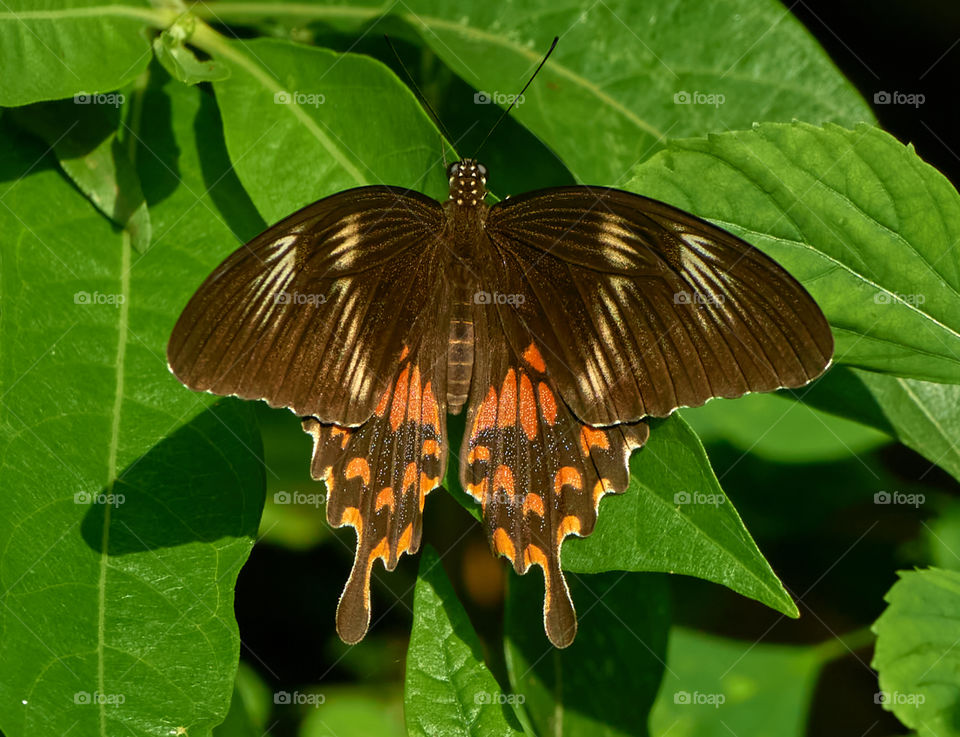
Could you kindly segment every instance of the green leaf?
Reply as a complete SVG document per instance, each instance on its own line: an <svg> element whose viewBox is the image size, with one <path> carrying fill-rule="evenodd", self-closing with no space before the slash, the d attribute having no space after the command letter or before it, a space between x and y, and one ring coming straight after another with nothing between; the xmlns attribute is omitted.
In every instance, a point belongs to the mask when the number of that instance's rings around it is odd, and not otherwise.
<svg viewBox="0 0 960 737"><path fill-rule="evenodd" d="M248 665L240 661L229 711L225 720L213 730L213 737L264 737L267 725L267 717L272 706L271 693L255 671Z"/></svg>
<svg viewBox="0 0 960 737"><path fill-rule="evenodd" d="M858 378L863 382L885 414L887 420L893 427L899 440L960 480L960 450L955 442L960 433L960 386L953 384L943 384L882 375L865 371L854 371Z"/></svg>
<svg viewBox="0 0 960 737"><path fill-rule="evenodd" d="M514 695L504 693L484 663L480 641L442 568L441 561L435 550L428 546L421 552L420 569L414 596L414 619L406 665L405 708L408 734L415 736L494 735L517 735L521 732L510 705Z"/></svg>
<svg viewBox="0 0 960 737"><path fill-rule="evenodd" d="M326 488L323 482L314 480L310 474L309 460L312 454L311 437L303 432L300 419L284 408L272 408L258 401L254 406L263 439L265 467L271 470L267 475L266 501L257 540L300 550L306 550L331 537L331 529L326 519Z"/></svg>
<svg viewBox="0 0 960 737"><path fill-rule="evenodd" d="M26 131L39 135L52 148L63 170L94 205L117 225L128 230L134 250L142 254L150 246L151 228L149 214L139 180L130 159L129 150L119 140L117 128L120 124L119 105L113 106L96 104L81 106L70 100L34 104L11 111L12 118Z"/></svg>
<svg viewBox="0 0 960 737"><path fill-rule="evenodd" d="M274 40L259 40L246 43L220 41L209 49L231 69L230 79L213 83L223 116L225 140L238 174L257 207L268 222L274 222L321 197L361 184L382 183L412 187L439 197L448 190L441 160L440 138L414 96L383 64L364 56L336 53Z"/></svg>
<svg viewBox="0 0 960 737"><path fill-rule="evenodd" d="M153 40L153 49L158 61L173 78L190 85L206 81L222 81L230 76L230 68L213 60L200 60L191 49L185 46L196 27L196 18L190 14L185 14Z"/></svg>
<svg viewBox="0 0 960 737"><path fill-rule="evenodd" d="M934 566L955 571L960 571L960 503L954 497L939 510L937 517L924 524L924 534L929 552L929 558Z"/></svg>
<svg viewBox="0 0 960 737"><path fill-rule="evenodd" d="M752 394L736 400L718 399L698 408L681 410L681 414L705 444L724 439L739 449L767 460L795 463L843 459L852 454L860 454L890 442L890 436L865 425L818 410L802 402L786 401L792 394L786 392L774 394Z"/></svg>
<svg viewBox="0 0 960 737"><path fill-rule="evenodd" d="M588 573L610 570L655 571L686 574L721 583L738 592L791 616L798 616L798 611L744 526L732 503L722 490L710 466L702 445L687 423L677 416L652 424L649 442L630 459L631 481L625 494L605 498L601 503L598 523L592 535L586 539L569 538L563 549L563 566L565 570Z"/></svg>
<svg viewBox="0 0 960 737"><path fill-rule="evenodd" d="M800 124L761 124L751 130L671 142L667 150L637 168L628 188L666 201L710 219L740 235L776 259L805 284L824 311L835 330L836 362L920 379L960 383L960 267L949 251L960 238L960 196L944 177L889 134L865 125L850 131L831 124L822 128Z"/></svg>
<svg viewBox="0 0 960 737"><path fill-rule="evenodd" d="M0 632L0 726L8 737L54 734L155 736L186 727L191 737L203 737L227 715L240 643L232 608L236 577L251 548L262 503L263 474L256 426L248 406L187 391L169 374L163 353L175 316L199 277L195 252L233 246L231 233L214 214L217 197L236 198L228 178L206 196L205 171L215 176L216 147L206 148L218 121L202 108L196 89L189 98L148 90L138 162L158 239L144 257L133 254L128 235L117 231L65 180L37 143L4 126L0 154L2 257L0 356L0 489Z"/></svg>
<svg viewBox="0 0 960 737"><path fill-rule="evenodd" d="M652 735L659 737L759 737L766 734L781 737L803 737L808 712L820 669L829 651L819 647L800 647L731 640L680 628L671 630L667 661L668 669L650 721Z"/></svg>
<svg viewBox="0 0 960 737"><path fill-rule="evenodd" d="M921 737L947 737L960 734L957 716L960 711L960 653L955 646L960 639L960 572L932 568L921 571L904 571L899 573L900 579L886 595L887 608L873 626L878 639L872 665L879 673L880 691L875 698Z"/></svg>
<svg viewBox="0 0 960 737"><path fill-rule="evenodd" d="M300 737L406 737L407 733L404 724L402 694L392 687L386 688L382 685L374 689L353 688L324 689L325 702L309 712L305 718L299 731Z"/></svg>
<svg viewBox="0 0 960 737"><path fill-rule="evenodd" d="M101 0L49 0L39 9L35 0L7 0L0 10L0 48L5 48L3 73L0 77L0 106L14 107L40 101L82 96L90 96L119 89L134 80L147 66L152 54L143 28L149 23L162 24L167 17L172 21L176 16L174 11L151 11L146 2L112 2Z"/></svg>
<svg viewBox="0 0 960 737"><path fill-rule="evenodd" d="M557 154L580 181L601 185L621 182L626 169L662 146L662 139L748 126L757 120L855 123L874 120L867 106L797 19L774 0L722 0L708 4L650 0L641 4L622 0L583 5L556 6L539 0L517 0L507 3L451 3L440 0L413 0L389 8L389 16L402 19L443 61L470 85L459 105L472 107L476 91L485 91L489 101L505 107L508 97L518 93L558 32L562 37L558 47L513 114ZM381 16L385 6L376 0L363 0L347 7L271 4L269 17L319 21L356 30ZM227 9L198 7L196 12L205 18L249 20L251 15L242 2ZM682 93L724 96L689 104L674 101Z"/></svg>
<svg viewBox="0 0 960 737"><path fill-rule="evenodd" d="M601 501L597 526L588 538L569 537L563 545L563 570L590 574L613 570L665 572L690 575L719 583L795 618L800 614L743 524L733 504L721 488L698 437L679 414L665 420L651 423L650 439L644 447L633 454L630 461L631 481L624 494L607 496ZM480 505L460 488L456 468L448 468L443 485L469 513L481 521ZM461 437L462 416L451 417L448 428L451 437Z"/></svg>
<svg viewBox="0 0 960 737"><path fill-rule="evenodd" d="M815 384L805 396L806 401L822 409L874 427L894 437L955 477L960 480L960 455L953 440L960 432L960 386L916 380L838 366Z"/></svg>
<svg viewBox="0 0 960 737"><path fill-rule="evenodd" d="M574 737L621 736L639 737L647 734L647 719L663 675L669 624L669 592L666 577L640 574L610 573L588 576L567 576L578 614L578 633L572 645L559 651L547 641L542 622L543 588L542 577L512 575L507 605L506 646L507 664L513 690L524 695L524 708L538 734Z"/></svg>

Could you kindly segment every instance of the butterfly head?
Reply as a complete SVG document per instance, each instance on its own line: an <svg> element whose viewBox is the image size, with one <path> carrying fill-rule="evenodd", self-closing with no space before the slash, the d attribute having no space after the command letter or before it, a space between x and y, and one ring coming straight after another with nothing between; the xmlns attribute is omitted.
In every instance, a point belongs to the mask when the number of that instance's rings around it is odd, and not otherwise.
<svg viewBox="0 0 960 737"><path fill-rule="evenodd" d="M487 168L473 159L463 159L449 165L447 171L450 188L449 200L461 206L475 206L483 202L486 195L486 185Z"/></svg>

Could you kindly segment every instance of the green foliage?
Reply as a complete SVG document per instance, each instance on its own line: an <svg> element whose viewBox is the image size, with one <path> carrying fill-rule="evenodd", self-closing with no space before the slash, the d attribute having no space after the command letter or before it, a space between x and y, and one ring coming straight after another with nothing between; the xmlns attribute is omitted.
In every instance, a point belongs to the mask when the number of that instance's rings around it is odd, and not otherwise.
<svg viewBox="0 0 960 737"><path fill-rule="evenodd" d="M733 734L778 737L802 737L805 733L806 716L820 667L836 653L822 648L787 646L730 640L675 627L671 633L667 659L670 666L651 716L651 731L658 736L675 735L679 737L718 737Z"/></svg>
<svg viewBox="0 0 960 737"><path fill-rule="evenodd" d="M0 717L6 734L159 734L189 724L195 736L206 734L225 717L240 647L232 603L235 579L250 550L262 503L263 472L258 459L260 440L248 405L185 393L165 368L164 351L175 302L186 296L177 274L183 255L177 247L149 251L150 268L131 269L135 259L128 232L116 229L44 157L44 146L5 125L2 135L3 261L0 383L3 395L0 442L2 503L0 576L3 594L0 654L3 672ZM224 240L219 224L194 212L198 230ZM159 225L189 232L190 221L171 224L160 213Z"/></svg>
<svg viewBox="0 0 960 737"><path fill-rule="evenodd" d="M661 576L613 572L592 576L570 575L570 589L579 608L579 630L573 645L561 651L552 647L545 637L539 614L543 597L540 580L512 575L507 612L506 652L509 675L514 692L524 694L524 707L537 734L616 737L624 734L633 737L647 734L647 716L654 701L665 666L667 632L670 624L667 583ZM595 658L597 652L608 653L606 658Z"/></svg>
<svg viewBox="0 0 960 737"><path fill-rule="evenodd" d="M465 3L413 0L389 8L372 0L343 5L292 3L95 2L91 0L15 0L0 7L0 443L0 729L7 735L173 735L239 737L268 733L278 716L296 719L302 736L380 734L803 735L818 673L848 645L760 645L674 627L665 572L716 582L788 616L798 613L792 581L773 572L763 533L858 509L892 474L871 469L875 450L894 438L959 480L960 270L950 252L960 237L960 199L951 184L907 147L875 127L869 108L795 19L773 0L609 2L561 8L540 0ZM542 578L511 576L503 632L470 618L433 549L425 544L415 588L405 684L303 685L312 706L284 709L261 675L237 664L241 645L232 603L235 582L260 527L268 543L291 550L345 542L324 526L323 509L285 506L280 493L323 490L306 476L310 444L290 417L187 391L168 372L164 355L171 328L193 290L228 253L283 216L321 197L359 184L390 183L445 197L440 134L376 37L389 31L450 130L450 147L471 154L501 109L473 96L482 90L497 103L519 89L557 31L563 40L535 84L483 150L497 195L574 180L626 188L673 203L738 233L788 267L822 304L837 337L836 367L814 386L782 396L718 402L653 424L650 442L632 458L629 490L603 501L595 533L564 546L564 564L581 620L578 638L565 652L549 647L542 630ZM916 559L946 567L901 575L876 626L879 692L924 697L883 702L904 724L924 735L956 733L958 512L941 498L929 501ZM727 495L688 419L713 452L728 446L763 462L772 479L805 478L801 469L863 465L838 500L813 495L819 510L797 512L795 486L768 484L779 519L761 526L754 499ZM477 518L479 507L458 488L454 457L447 486ZM372 651L388 673L390 648ZM451 444L456 450L463 425L452 420ZM700 704L693 693L724 697Z"/></svg>
<svg viewBox="0 0 960 737"><path fill-rule="evenodd" d="M960 637L960 574L955 571L932 568L928 570L901 572L900 579L891 589L886 598L889 606L874 626L877 642L873 666L880 672L878 701L922 737L949 737L960 733L957 718L960 701L958 694L957 677L960 660L955 646Z"/></svg>
<svg viewBox="0 0 960 737"><path fill-rule="evenodd" d="M443 570L439 555L428 545L421 554L420 569L414 601L414 623L408 652L405 692L406 719L408 734L426 737L434 735L520 735L520 727L508 698L484 663L480 641Z"/></svg>
<svg viewBox="0 0 960 737"><path fill-rule="evenodd" d="M680 417L653 424L650 439L642 451L631 459L631 481L626 493L601 501L601 514L594 533L586 539L569 541L564 548L564 567L569 570L590 573L612 570L680 573L718 582L791 616L798 614L795 606L748 533L732 503L720 487L697 437Z"/></svg>

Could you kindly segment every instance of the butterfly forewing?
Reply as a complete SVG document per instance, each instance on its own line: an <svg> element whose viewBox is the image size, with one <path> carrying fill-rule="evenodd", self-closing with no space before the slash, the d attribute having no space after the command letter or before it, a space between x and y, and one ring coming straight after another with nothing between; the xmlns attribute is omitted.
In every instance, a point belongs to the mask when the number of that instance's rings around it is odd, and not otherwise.
<svg viewBox="0 0 960 737"><path fill-rule="evenodd" d="M175 327L168 348L168 362L176 377L193 389L257 399L326 421L355 426L367 419L394 376L394 368L403 347L417 344L423 332L435 330L443 261L436 253L444 223L441 205L425 196L397 188L377 186L355 189L326 198L295 213L232 254L208 278L187 305Z"/></svg>
<svg viewBox="0 0 960 737"><path fill-rule="evenodd" d="M537 334L563 397L582 421L603 425L665 415L682 406L698 406L713 397L736 397L748 392L802 386L828 367L833 348L832 334L822 312L803 287L775 262L739 238L676 208L626 192L599 187L565 187L539 191L506 200L491 208L485 227L493 247L508 264L500 281L503 291L524 295L520 309L506 303L497 306L513 348L520 350L529 333Z"/></svg>

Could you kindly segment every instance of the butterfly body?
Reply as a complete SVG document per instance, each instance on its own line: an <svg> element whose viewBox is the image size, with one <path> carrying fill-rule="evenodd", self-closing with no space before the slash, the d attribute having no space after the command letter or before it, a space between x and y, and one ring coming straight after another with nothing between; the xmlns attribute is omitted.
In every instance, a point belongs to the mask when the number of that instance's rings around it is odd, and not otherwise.
<svg viewBox="0 0 960 737"><path fill-rule="evenodd" d="M800 284L769 258L733 235L674 207L624 191L590 186L557 187L486 205L486 168L467 158L448 167L450 197L442 204L410 190L385 186L361 187L327 197L289 216L228 257L196 292L173 330L167 358L173 373L190 388L261 399L296 411L314 440L311 474L327 483L329 524L356 528L357 554L337 611L337 629L347 643L362 639L370 623L370 574L376 559L392 570L401 555L419 549L425 496L443 480L449 450L445 416L466 410L466 429L459 448L459 483L481 506L492 551L509 559L519 574L539 565L545 577L544 622L548 638L560 648L573 642L577 622L559 559L564 538L591 534L603 495L624 492L629 482L628 458L650 435L644 418L665 416L682 406L697 406L709 399L804 385L825 370L832 354L832 336L822 313Z"/></svg>

